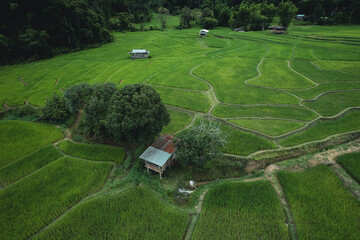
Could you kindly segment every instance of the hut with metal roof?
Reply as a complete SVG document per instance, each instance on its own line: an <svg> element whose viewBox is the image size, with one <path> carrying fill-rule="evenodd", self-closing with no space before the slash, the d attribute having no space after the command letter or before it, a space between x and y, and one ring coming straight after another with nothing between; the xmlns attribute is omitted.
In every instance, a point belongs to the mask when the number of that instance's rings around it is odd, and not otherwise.
<svg viewBox="0 0 360 240"><path fill-rule="evenodd" d="M165 170L172 164L175 159L176 151L176 147L173 141L173 136L169 135L163 135L156 140L153 144L146 149L146 151L141 154L140 159L144 160L145 166L149 173L149 168L150 169L160 174L160 178Z"/></svg>
<svg viewBox="0 0 360 240"><path fill-rule="evenodd" d="M205 29L203 29L199 31L199 35L202 36L206 36L208 34L209 30Z"/></svg>
<svg viewBox="0 0 360 240"><path fill-rule="evenodd" d="M130 54L132 59L144 58L148 58L150 53L150 51L148 51L145 49L134 49L130 52L128 53Z"/></svg>

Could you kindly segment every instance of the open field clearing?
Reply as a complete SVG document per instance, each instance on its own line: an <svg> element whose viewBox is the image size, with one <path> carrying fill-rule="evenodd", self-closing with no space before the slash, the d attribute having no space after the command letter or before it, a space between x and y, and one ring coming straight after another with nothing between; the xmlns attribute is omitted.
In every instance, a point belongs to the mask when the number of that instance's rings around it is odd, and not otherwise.
<svg viewBox="0 0 360 240"><path fill-rule="evenodd" d="M322 69L325 70L339 70L344 71L356 69L358 70L359 68L360 61L326 61L321 60L314 62L314 63Z"/></svg>
<svg viewBox="0 0 360 240"><path fill-rule="evenodd" d="M64 136L60 129L48 124L44 124L28 122L18 121L1 121L0 124L0 167L1 167L17 159L25 156L33 152L50 143L52 143L64 137Z"/></svg>
<svg viewBox="0 0 360 240"><path fill-rule="evenodd" d="M294 60L290 62L293 69L307 77L315 82L319 83L328 82L334 82L355 81L360 81L360 76L355 75L337 71L335 67L329 67L329 70L322 70L318 68L315 64L315 63L319 65L319 62L326 62L324 61L320 61L313 63L309 61L299 60ZM343 83L338 83L339 87L343 85ZM359 82L357 82L358 86L360 85Z"/></svg>
<svg viewBox="0 0 360 240"><path fill-rule="evenodd" d="M246 106L224 105L218 105L213 109L212 114L215 116L224 118L245 117L269 117L278 118L291 119L303 121L309 121L314 119L318 116L315 113L303 107L294 107L272 106Z"/></svg>
<svg viewBox="0 0 360 240"><path fill-rule="evenodd" d="M227 144L225 147L224 152L226 153L238 155L242 155L244 156L254 152L266 149L275 149L276 145L271 141L254 134L246 132L240 130L224 124L222 123L221 128L227 138Z"/></svg>
<svg viewBox="0 0 360 240"><path fill-rule="evenodd" d="M166 203L162 202L154 192L144 187L137 187L126 191L103 197L94 198L83 203L76 207L67 215L59 221L39 234L35 239L160 239L182 239L189 221L189 216L184 212L177 210Z"/></svg>
<svg viewBox="0 0 360 240"><path fill-rule="evenodd" d="M0 191L0 221L7 224L1 224L0 239L24 239L30 237L58 217L64 212L83 198L99 189L103 184L112 166L110 163L100 163L66 157L64 157L50 164L38 171L30 175Z"/></svg>
<svg viewBox="0 0 360 240"><path fill-rule="evenodd" d="M350 192L343 186L341 181L334 173L331 169L323 165L314 168L299 172L290 172L282 171L278 173L278 177L283 188L287 199L291 207L297 229L298 239L358 239L360 232L359 224L360 220L360 204Z"/></svg>
<svg viewBox="0 0 360 240"><path fill-rule="evenodd" d="M5 186L14 182L20 179L42 167L43 167L59 158L63 156L53 145L49 145L37 151L36 151L25 157L21 159L15 161L11 163L0 169L0 178L1 184Z"/></svg>
<svg viewBox="0 0 360 240"><path fill-rule="evenodd" d="M172 134L182 129L191 123L192 117L190 114L184 112L178 111L168 108L167 110L170 115L170 118L171 120L169 124L163 128L162 133L171 134Z"/></svg>
<svg viewBox="0 0 360 240"><path fill-rule="evenodd" d="M285 93L279 91L254 87L245 84L246 80L256 77L258 74L256 67L260 61L259 59L245 58L229 58L207 63L200 66L193 71L194 74L210 82L214 88L218 99L222 102L238 104L258 104L269 103L298 104L298 100L294 97Z"/></svg>
<svg viewBox="0 0 360 240"><path fill-rule="evenodd" d="M283 146L292 146L307 142L316 140L320 140L332 135L356 130L360 129L360 111L355 111L349 113L342 117L335 120L320 120L312 127L300 132L285 138L278 142Z"/></svg>
<svg viewBox="0 0 360 240"><path fill-rule="evenodd" d="M265 59L262 63L260 67L261 76L260 76L249 81L249 83L256 85L274 88L281 89L297 89L306 88L314 86L314 83L313 83L300 75L296 73L288 67L288 62L284 60L269 59Z"/></svg>
<svg viewBox="0 0 360 240"><path fill-rule="evenodd" d="M337 162L342 166L340 167L344 168L349 175L360 184L360 152L356 152L358 153L352 153L344 155L338 157Z"/></svg>
<svg viewBox="0 0 360 240"><path fill-rule="evenodd" d="M305 124L301 122L290 121L274 119L230 119L229 121L237 125L257 131L264 133L271 136L276 136L281 135L293 130L303 127Z"/></svg>
<svg viewBox="0 0 360 240"><path fill-rule="evenodd" d="M312 99L317 97L321 94L324 94L328 92L334 91L334 92L338 91L355 90L360 90L360 82L345 82L337 83L333 82L335 83L324 83L320 84L317 86L312 88L300 90L291 90L289 91L300 97L304 99ZM347 92L349 93L347 94L353 94L351 93Z"/></svg>
<svg viewBox="0 0 360 240"><path fill-rule="evenodd" d="M106 145L96 144L75 143L68 140L64 140L57 144L62 151L72 156L97 161L111 161L121 165L126 155L125 151L123 148Z"/></svg>
<svg viewBox="0 0 360 240"><path fill-rule="evenodd" d="M210 107L210 103L207 97L204 93L198 92L175 89L157 86L153 86L154 89L158 92L161 97L163 102L167 104L183 108L194 111L202 112L206 112Z"/></svg>
<svg viewBox="0 0 360 240"><path fill-rule="evenodd" d="M221 184L210 189L205 198L203 205L201 214L194 231L192 239L289 239L288 229L285 223L285 216L279 200L269 181L255 181L244 183L234 182Z"/></svg>
<svg viewBox="0 0 360 240"><path fill-rule="evenodd" d="M320 114L324 116L331 116L336 114L342 110L349 107L360 106L360 91L353 91L351 92L339 92L327 94L320 97L314 101L304 102L304 105L315 110L316 111Z"/></svg>

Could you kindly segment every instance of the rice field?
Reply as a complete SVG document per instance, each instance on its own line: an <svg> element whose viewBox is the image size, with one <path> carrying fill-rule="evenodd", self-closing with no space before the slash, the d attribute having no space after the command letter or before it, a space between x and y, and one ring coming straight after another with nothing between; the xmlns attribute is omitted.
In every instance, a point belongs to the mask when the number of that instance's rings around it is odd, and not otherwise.
<svg viewBox="0 0 360 240"><path fill-rule="evenodd" d="M85 202L78 206L72 211L58 222L39 234L33 239L132 239L182 239L189 221L189 216L184 212L175 209L157 197L156 193L149 189L142 187L135 187L124 192L104 197L94 198Z"/></svg>
<svg viewBox="0 0 360 240"><path fill-rule="evenodd" d="M294 146L299 144L308 142L316 140L320 140L332 135L341 133L348 132L360 129L360 111L355 111L351 112L340 118L335 120L320 120L313 126L301 132L294 134L279 141L282 146Z"/></svg>
<svg viewBox="0 0 360 240"><path fill-rule="evenodd" d="M283 210L276 194L270 183L271 182L264 181L244 182L234 182L221 184L210 189L206 196L203 204L202 211L192 236L192 239L289 239L288 227L285 223L285 218Z"/></svg>
<svg viewBox="0 0 360 240"><path fill-rule="evenodd" d="M162 129L162 133L167 134L172 134L184 128L191 123L192 119L192 117L190 114L183 112L182 112L168 108L167 110L170 115L170 123Z"/></svg>
<svg viewBox="0 0 360 240"><path fill-rule="evenodd" d="M22 239L29 238L42 228L49 224L72 206L88 195L100 189L104 182L113 164L100 162L98 163L66 157L60 159L49 164L45 167L35 173L24 178L0 191L0 222L5 223L0 226L0 239Z"/></svg>
<svg viewBox="0 0 360 240"><path fill-rule="evenodd" d="M6 186L24 177L54 161L59 158L63 156L53 145L49 145L37 151L36 151L25 157L17 160L11 163L0 169L0 180L3 186Z"/></svg>
<svg viewBox="0 0 360 240"><path fill-rule="evenodd" d="M360 220L360 204L355 198L343 185L340 179L334 173L331 169L323 165L300 172L290 172L282 171L278 173L278 177L283 188L287 199L290 205L293 214L299 240L300 239L358 239L360 232L359 224Z"/></svg>
<svg viewBox="0 0 360 240"><path fill-rule="evenodd" d="M346 172L356 181L360 184L360 152L356 152L354 153L346 154L338 157L337 160L337 161L341 167L345 169Z"/></svg>
<svg viewBox="0 0 360 240"><path fill-rule="evenodd" d="M14 121L0 121L0 167L6 166L5 165L25 156L39 149L64 137L64 136L61 130L53 126L48 124L34 123L30 122L18 121L12 120Z"/></svg>
<svg viewBox="0 0 360 240"><path fill-rule="evenodd" d="M58 143L59 148L65 153L72 156L97 161L111 161L121 165L126 155L125 151L123 148L112 146L106 145L96 144L76 143L68 140L65 140Z"/></svg>

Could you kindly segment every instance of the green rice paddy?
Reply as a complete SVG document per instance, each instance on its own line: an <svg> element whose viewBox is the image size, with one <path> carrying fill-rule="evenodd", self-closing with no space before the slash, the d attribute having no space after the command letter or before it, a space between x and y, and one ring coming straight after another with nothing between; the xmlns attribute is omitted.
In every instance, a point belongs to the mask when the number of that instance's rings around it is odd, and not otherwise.
<svg viewBox="0 0 360 240"><path fill-rule="evenodd" d="M93 144L77 143L67 140L58 143L59 148L65 153L72 156L97 161L111 161L120 164L122 163L126 155L125 151L123 148L112 146L97 144Z"/></svg>
<svg viewBox="0 0 360 240"><path fill-rule="evenodd" d="M290 172L282 171L278 173L278 177L283 188L293 213L299 239L357 239L360 233L359 223L360 221L360 204L355 198L343 185L340 179L334 173L331 169L323 165L301 172Z"/></svg>
<svg viewBox="0 0 360 240"><path fill-rule="evenodd" d="M341 166L341 167L345 169L348 174L355 180L359 183L360 183L360 152L356 152L354 153L346 154L338 157L337 161Z"/></svg>

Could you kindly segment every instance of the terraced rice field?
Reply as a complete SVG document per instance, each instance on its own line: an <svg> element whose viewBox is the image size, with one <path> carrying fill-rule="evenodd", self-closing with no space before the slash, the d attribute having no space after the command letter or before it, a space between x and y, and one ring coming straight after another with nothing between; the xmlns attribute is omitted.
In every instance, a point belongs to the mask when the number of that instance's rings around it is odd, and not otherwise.
<svg viewBox="0 0 360 240"><path fill-rule="evenodd" d="M356 199L343 185L341 181L330 168L320 164L320 166L301 172L290 172L282 171L278 173L278 177L283 188L287 199L291 208L296 226L299 239L357 239L360 233L359 223L360 221L360 203Z"/></svg>
<svg viewBox="0 0 360 240"><path fill-rule="evenodd" d="M352 153L343 155L339 157L338 157L337 161L342 168L344 168L349 175L360 184L360 152L355 152L357 153Z"/></svg>
<svg viewBox="0 0 360 240"><path fill-rule="evenodd" d="M33 239L132 239L181 239L185 232L188 224L189 218L187 214L178 210L174 210L171 206L161 201L153 191L142 187L138 187L106 197L94 198L85 202L77 207L72 212L52 226L46 229Z"/></svg>
<svg viewBox="0 0 360 240"><path fill-rule="evenodd" d="M204 201L202 211L196 227L194 231L192 239L289 239L288 229L285 223L285 217L280 203L274 190L268 181L255 181L257 182L239 183L227 183L219 185L213 188L208 192Z"/></svg>
<svg viewBox="0 0 360 240"><path fill-rule="evenodd" d="M323 31L316 26L302 27L293 25L289 35L276 36L266 32L254 32L242 33L232 32L225 28L216 28L205 38L198 38L197 28L179 31L174 30L127 33L113 33L115 41L99 48L58 56L54 58L31 63L0 67L0 109L24 104L43 105L46 97L51 96L54 91L59 93L72 84L83 82L115 82L119 87L133 83L145 83L154 87L159 93L166 104L178 108L172 111L174 122L163 132L174 133L189 125L191 119L186 113L198 117L205 113L239 126L239 131L245 130L265 134L275 142L279 140L276 136L298 134L293 130L310 131L321 123L321 119L325 117L335 121L349 110L359 107L360 75L360 46L353 42L360 37L352 32L358 31L358 27L325 27ZM151 51L151 59L131 61L127 53L131 48L145 48ZM231 151L240 155L247 155L253 151ZM345 131L339 128L330 134L340 134ZM176 18L171 18L171 27L177 22ZM360 130L358 126L352 125L351 129ZM158 20L154 19L153 27L158 24ZM318 30L320 37L315 37ZM315 139L322 140L324 136Z"/></svg>

